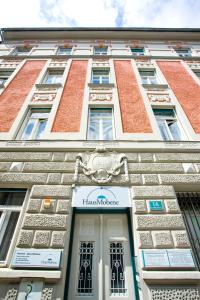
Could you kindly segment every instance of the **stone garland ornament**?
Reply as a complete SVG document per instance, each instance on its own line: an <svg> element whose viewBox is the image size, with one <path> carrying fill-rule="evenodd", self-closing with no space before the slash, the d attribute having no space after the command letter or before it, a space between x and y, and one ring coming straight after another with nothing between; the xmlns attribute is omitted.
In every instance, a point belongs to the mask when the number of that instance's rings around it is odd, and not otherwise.
<svg viewBox="0 0 200 300"><path fill-rule="evenodd" d="M102 147L97 147L94 152L82 154L82 153L78 154L76 158L75 172L74 177L74 181L77 182L78 180L79 167L81 167L85 175L89 177L94 182L98 184L104 184L112 181L113 176L116 176L120 174L122 167L124 168L125 181L129 182L128 170L127 157L123 154L119 154L115 152L109 152L106 148Z"/></svg>

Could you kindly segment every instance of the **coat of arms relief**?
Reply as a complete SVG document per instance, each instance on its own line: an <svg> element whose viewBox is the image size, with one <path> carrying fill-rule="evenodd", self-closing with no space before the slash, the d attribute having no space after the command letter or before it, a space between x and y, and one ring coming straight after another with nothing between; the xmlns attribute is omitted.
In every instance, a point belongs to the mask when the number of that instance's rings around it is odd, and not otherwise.
<svg viewBox="0 0 200 300"><path fill-rule="evenodd" d="M90 152L82 153L78 154L76 158L76 165L75 170L74 181L77 182L78 180L79 169L81 168L83 172L86 176L90 177L91 181L92 181L98 184L103 184L111 182L114 176L116 176L120 174L124 174L125 181L129 182L128 169L127 158L124 154L120 154L116 152L109 152L106 148L102 147L97 147L94 152Z"/></svg>

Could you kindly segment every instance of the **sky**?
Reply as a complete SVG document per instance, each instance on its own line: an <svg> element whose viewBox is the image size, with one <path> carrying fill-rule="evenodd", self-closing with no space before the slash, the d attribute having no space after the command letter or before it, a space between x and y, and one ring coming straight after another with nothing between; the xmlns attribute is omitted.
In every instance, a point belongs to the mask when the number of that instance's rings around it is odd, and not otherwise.
<svg viewBox="0 0 200 300"><path fill-rule="evenodd" d="M192 27L196 28L200 27L200 0L0 0L0 28L11 27L177 27Z"/></svg>

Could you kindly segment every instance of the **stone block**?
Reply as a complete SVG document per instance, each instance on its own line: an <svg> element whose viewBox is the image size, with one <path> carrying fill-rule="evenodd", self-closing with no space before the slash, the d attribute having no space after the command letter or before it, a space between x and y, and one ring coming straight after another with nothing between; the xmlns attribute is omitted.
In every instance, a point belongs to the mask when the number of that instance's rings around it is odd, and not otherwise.
<svg viewBox="0 0 200 300"><path fill-rule="evenodd" d="M150 231L140 231L142 232L138 232L139 236L139 248L153 248L153 243L151 233Z"/></svg>
<svg viewBox="0 0 200 300"><path fill-rule="evenodd" d="M63 174L62 177L61 183L64 184L74 184L74 174ZM83 174L79 174L78 177L78 182L81 182L82 184L86 183L87 184L91 182L89 178Z"/></svg>
<svg viewBox="0 0 200 300"><path fill-rule="evenodd" d="M26 214L24 223L23 227L29 229L46 229L57 230L61 229L62 230L66 228L67 222L67 216L63 215L57 215L39 214Z"/></svg>
<svg viewBox="0 0 200 300"><path fill-rule="evenodd" d="M75 163L67 162L43 162L42 164L39 162L26 162L24 165L23 171L26 172L40 172L38 171L45 172L43 171L50 172L64 172L68 173L69 172L74 173L75 167Z"/></svg>
<svg viewBox="0 0 200 300"><path fill-rule="evenodd" d="M153 231L152 233L154 245L155 248L172 248L173 246L173 242L172 237L170 231Z"/></svg>
<svg viewBox="0 0 200 300"><path fill-rule="evenodd" d="M27 212L36 213L40 212L41 205L42 201L41 199L30 199L28 205Z"/></svg>
<svg viewBox="0 0 200 300"><path fill-rule="evenodd" d="M200 162L200 153L157 153L155 154L156 160L156 161L165 162L167 161L172 162Z"/></svg>
<svg viewBox="0 0 200 300"><path fill-rule="evenodd" d="M154 174L144 174L143 177L144 184L157 185L159 185L159 180L158 175Z"/></svg>
<svg viewBox="0 0 200 300"><path fill-rule="evenodd" d="M49 245L53 248L64 248L65 245L66 233L65 231L54 231L52 232L51 245Z"/></svg>
<svg viewBox="0 0 200 300"><path fill-rule="evenodd" d="M12 162L10 168L10 170L8 171L13 172L21 172L23 168L24 164L23 162Z"/></svg>
<svg viewBox="0 0 200 300"><path fill-rule="evenodd" d="M60 161L64 162L65 160L66 153L64 152L54 152L53 155L53 161L59 161L62 162Z"/></svg>
<svg viewBox="0 0 200 300"><path fill-rule="evenodd" d="M136 215L137 228L138 230L151 229L182 229L186 228L184 226L183 220L181 215Z"/></svg>
<svg viewBox="0 0 200 300"><path fill-rule="evenodd" d="M180 212L179 206L178 205L178 201L175 199L171 199L173 200L167 200L163 201L165 202L166 211L169 213L176 213Z"/></svg>
<svg viewBox="0 0 200 300"><path fill-rule="evenodd" d="M189 248L190 246L190 244L186 231L172 231L173 240L174 240L175 247L180 248Z"/></svg>
<svg viewBox="0 0 200 300"><path fill-rule="evenodd" d="M129 163L129 172L132 173L170 173L183 173L184 171L181 163Z"/></svg>
<svg viewBox="0 0 200 300"><path fill-rule="evenodd" d="M139 156L139 160L142 162L153 162L154 160L153 153L140 153Z"/></svg>
<svg viewBox="0 0 200 300"><path fill-rule="evenodd" d="M76 158L78 154L78 152L68 152L67 154L66 152L65 161L74 162L76 161Z"/></svg>
<svg viewBox="0 0 200 300"><path fill-rule="evenodd" d="M145 200L133 200L133 204L134 212L137 213L147 213L147 209L146 202Z"/></svg>
<svg viewBox="0 0 200 300"><path fill-rule="evenodd" d="M31 195L31 197L36 198L52 197L53 198L71 198L72 194L72 190L70 186L51 185L35 185L32 190Z"/></svg>
<svg viewBox="0 0 200 300"><path fill-rule="evenodd" d="M48 174L48 178L47 183L50 184L60 184L61 182L62 174L58 173L50 173L52 174Z"/></svg>
<svg viewBox="0 0 200 300"><path fill-rule="evenodd" d="M191 286L191 288L183 287L185 286L175 287L171 287L159 286L161 287L156 287L152 289L151 290L151 299L154 300L195 300L199 300L200 298L200 292L198 288L199 287L195 288L194 286Z"/></svg>
<svg viewBox="0 0 200 300"><path fill-rule="evenodd" d="M0 162L0 172L5 172L9 170L11 163L9 162Z"/></svg>
<svg viewBox="0 0 200 300"><path fill-rule="evenodd" d="M51 236L51 232L49 231L45 231L37 230L35 233L35 234L33 242L33 247L42 248L48 248L50 243Z"/></svg>
<svg viewBox="0 0 200 300"><path fill-rule="evenodd" d="M131 174L129 175L130 183L133 185L141 185L142 183L142 179L141 175L137 174Z"/></svg>
<svg viewBox="0 0 200 300"><path fill-rule="evenodd" d="M29 152L23 151L25 152L18 152L14 151L12 152L0 152L0 161L50 161L52 157L52 153L50 152Z"/></svg>
<svg viewBox="0 0 200 300"><path fill-rule="evenodd" d="M50 207L45 207L44 204L44 200L43 198L42 203L41 212L43 213L50 214L55 213L56 210L57 200L53 199L51 199L51 202Z"/></svg>
<svg viewBox="0 0 200 300"><path fill-rule="evenodd" d="M200 174L181 174L183 175L176 174L178 175L170 174L166 174L164 175L159 175L160 179L162 184L200 184Z"/></svg>
<svg viewBox="0 0 200 300"><path fill-rule="evenodd" d="M175 193L173 187L171 186L134 186L132 187L133 197L136 198L173 198L175 197Z"/></svg>
<svg viewBox="0 0 200 300"><path fill-rule="evenodd" d="M5 183L11 183L15 184L19 183L28 184L41 184L46 183L47 179L47 174L43 173L5 173L0 173L0 182Z"/></svg>
<svg viewBox="0 0 200 300"><path fill-rule="evenodd" d="M130 162L137 162L139 160L138 155L138 153L125 153L127 157L129 163Z"/></svg>
<svg viewBox="0 0 200 300"><path fill-rule="evenodd" d="M32 245L33 238L34 232L33 230L21 230L19 236L19 238L17 244L18 247L26 248L27 247L31 247Z"/></svg>
<svg viewBox="0 0 200 300"><path fill-rule="evenodd" d="M71 208L70 201L66 200L58 200L56 212L59 213L67 213L67 214L69 213Z"/></svg>

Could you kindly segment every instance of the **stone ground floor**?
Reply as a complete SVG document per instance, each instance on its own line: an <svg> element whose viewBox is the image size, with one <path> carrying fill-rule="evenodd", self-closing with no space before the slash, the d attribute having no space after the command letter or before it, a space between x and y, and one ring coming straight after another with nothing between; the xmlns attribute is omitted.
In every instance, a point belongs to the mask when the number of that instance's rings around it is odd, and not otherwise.
<svg viewBox="0 0 200 300"><path fill-rule="evenodd" d="M182 151L138 151L131 149L122 152L110 150L68 151L60 149L56 151L23 149L0 151L0 299L19 300L25 299L62 300L86 299L97 300L123 299L146 300L199 299L200 295L200 193L200 153L192 150Z"/></svg>

